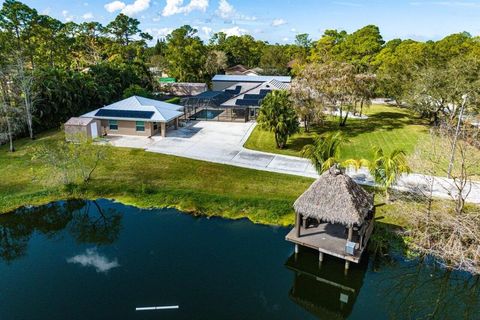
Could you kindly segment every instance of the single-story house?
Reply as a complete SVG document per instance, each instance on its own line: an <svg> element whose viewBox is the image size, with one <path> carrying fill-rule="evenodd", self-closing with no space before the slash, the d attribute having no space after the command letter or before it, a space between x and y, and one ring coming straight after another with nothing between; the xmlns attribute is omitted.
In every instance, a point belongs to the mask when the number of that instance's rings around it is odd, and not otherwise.
<svg viewBox="0 0 480 320"><path fill-rule="evenodd" d="M79 126L90 126L90 131L92 131L92 124L94 121L99 129L99 135L126 135L150 137L159 134L165 138L168 127L173 127L177 129L179 125L179 119L184 116L183 108L182 106L137 96L132 97L122 100L87 113L79 117L81 119L87 119L79 122ZM73 130L88 131L88 128L83 129L75 128L70 125L65 127L67 135ZM69 121L75 122L77 120L71 119ZM91 135L92 139L95 136Z"/></svg>
<svg viewBox="0 0 480 320"><path fill-rule="evenodd" d="M221 91L233 86L234 86L238 83L246 83L261 84L272 80L276 80L280 82L290 84L292 80L290 76L268 76L246 75L215 75L212 80L212 91Z"/></svg>
<svg viewBox="0 0 480 320"><path fill-rule="evenodd" d="M245 77L235 76L228 79L248 80L244 82L224 82L232 85L221 90L216 90L208 91L193 97L183 99L182 103L185 107L184 111L187 118L195 120L232 121L245 122L256 118L260 107L263 100L269 92L276 90L288 90L290 87L290 77L259 76L255 77ZM219 80L219 75L215 77Z"/></svg>

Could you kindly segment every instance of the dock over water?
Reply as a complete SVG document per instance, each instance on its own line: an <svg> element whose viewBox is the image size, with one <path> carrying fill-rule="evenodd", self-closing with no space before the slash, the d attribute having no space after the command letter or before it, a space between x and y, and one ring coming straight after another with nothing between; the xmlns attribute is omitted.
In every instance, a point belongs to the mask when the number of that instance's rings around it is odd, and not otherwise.
<svg viewBox="0 0 480 320"><path fill-rule="evenodd" d="M298 252L300 246L311 248L319 251L319 261L323 261L324 254L336 257L345 260L345 269L349 268L350 261L358 264L373 231L375 210L374 209L374 198L338 168L333 167L321 175L319 179L312 184L307 191L298 198L294 205L296 214L295 227L286 235L286 240L295 244L295 252Z"/></svg>

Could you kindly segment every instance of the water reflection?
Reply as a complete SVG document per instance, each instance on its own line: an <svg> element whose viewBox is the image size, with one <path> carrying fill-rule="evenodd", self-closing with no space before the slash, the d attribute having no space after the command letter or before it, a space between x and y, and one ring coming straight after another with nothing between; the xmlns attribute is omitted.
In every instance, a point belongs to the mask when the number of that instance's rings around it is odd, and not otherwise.
<svg viewBox="0 0 480 320"><path fill-rule="evenodd" d="M83 253L67 259L68 263L78 264L84 267L94 267L97 273L106 273L110 270L116 268L120 266L116 258L111 260L107 257L98 253L97 248L89 248Z"/></svg>
<svg viewBox="0 0 480 320"><path fill-rule="evenodd" d="M49 205L35 208L23 208L18 210L13 214L9 214L0 216L0 258L8 263L13 261L25 255L27 251L29 242L31 238L35 233L39 233L48 238L53 238L60 234L64 230L69 232L78 243L86 243L98 245L112 244L118 238L121 227L121 221L122 217L120 213L112 208L105 210L100 207L96 201L74 200L70 201L53 203Z"/></svg>
<svg viewBox="0 0 480 320"><path fill-rule="evenodd" d="M318 259L318 252L303 248L298 254L294 254L286 261L286 267L294 272L294 279L292 287L289 293L289 297L296 303L314 315L321 319L345 319L351 314L363 282L367 268L366 261L354 266L345 274L344 269L344 265L340 260L334 259L325 259L320 265Z"/></svg>
<svg viewBox="0 0 480 320"><path fill-rule="evenodd" d="M390 317L414 319L480 319L480 277L461 272L443 269L428 259L420 261L416 260L407 262L403 261L398 263L394 268L386 269L377 284L380 288L385 301L391 305L390 312Z"/></svg>

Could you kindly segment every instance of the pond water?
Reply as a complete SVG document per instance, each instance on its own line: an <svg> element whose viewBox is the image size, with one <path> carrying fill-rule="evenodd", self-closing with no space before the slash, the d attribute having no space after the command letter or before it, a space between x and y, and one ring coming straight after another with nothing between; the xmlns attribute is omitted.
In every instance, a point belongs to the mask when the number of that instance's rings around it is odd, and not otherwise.
<svg viewBox="0 0 480 320"><path fill-rule="evenodd" d="M289 229L255 225L245 220L233 221L216 218L194 217L171 209L157 210L143 210L104 200L60 202L38 208L22 209L13 214L0 217L0 319L318 319L408 319L412 318L465 319L479 319L480 280L461 273L444 271L431 265L397 259L382 259L365 257L362 264L353 266L345 276L342 261L327 257L320 268L315 251L303 250L295 257L292 245L283 240ZM134 311L139 307L179 305L178 310Z"/></svg>

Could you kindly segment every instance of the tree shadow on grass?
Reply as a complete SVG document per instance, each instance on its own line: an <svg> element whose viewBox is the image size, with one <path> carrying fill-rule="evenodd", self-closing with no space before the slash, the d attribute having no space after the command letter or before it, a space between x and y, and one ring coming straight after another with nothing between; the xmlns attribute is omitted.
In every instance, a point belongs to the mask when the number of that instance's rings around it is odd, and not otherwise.
<svg viewBox="0 0 480 320"><path fill-rule="evenodd" d="M302 132L290 138L287 144L287 149L297 152L300 152L305 145L313 143L314 135L320 135L327 132L340 131L344 134L347 139L351 139L363 134L386 131L401 130L407 126L420 125L428 125L425 121L414 115L410 115L403 112L383 111L370 115L367 120L349 119L345 127L340 127L337 119L329 119L321 126L313 126L309 133Z"/></svg>

